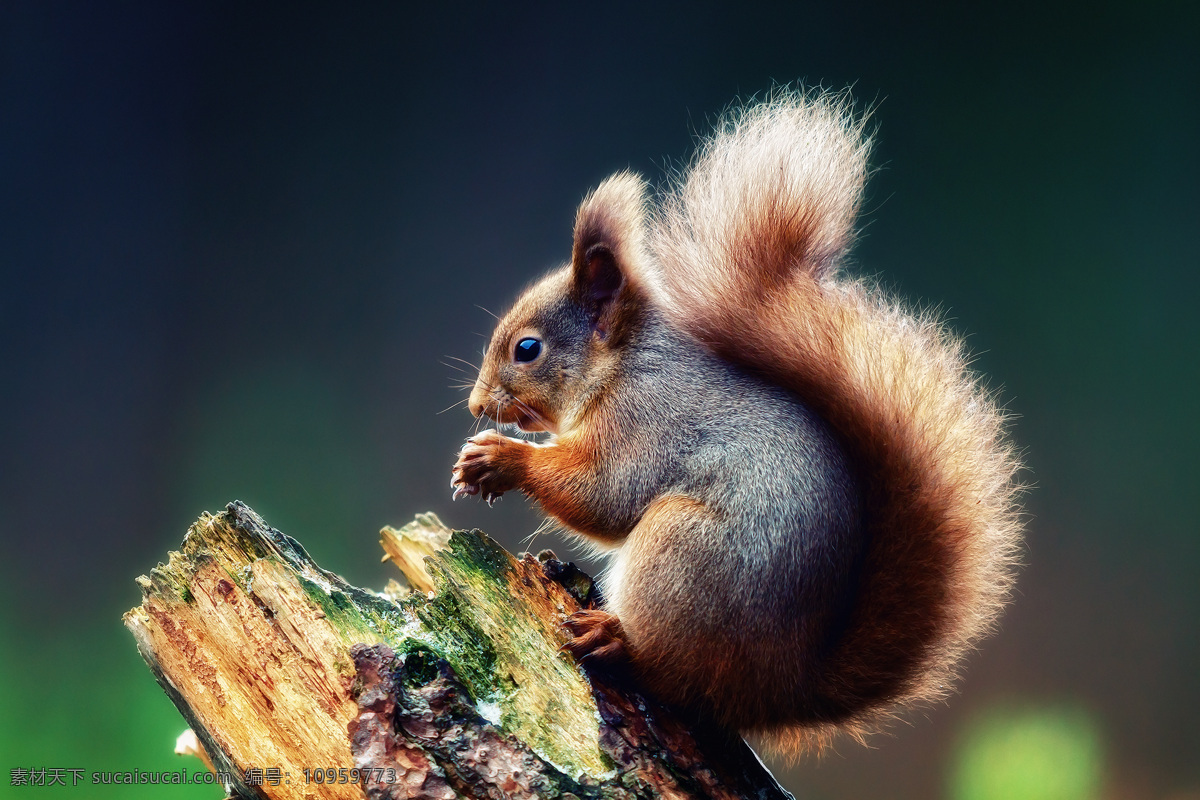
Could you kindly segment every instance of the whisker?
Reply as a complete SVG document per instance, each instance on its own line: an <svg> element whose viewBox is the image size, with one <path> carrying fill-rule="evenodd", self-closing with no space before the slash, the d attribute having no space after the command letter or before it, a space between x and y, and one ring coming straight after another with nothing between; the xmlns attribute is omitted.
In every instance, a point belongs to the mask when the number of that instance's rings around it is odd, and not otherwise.
<svg viewBox="0 0 1200 800"><path fill-rule="evenodd" d="M548 427L550 422L540 413L519 399L520 398L513 397L513 401L532 418L537 422L542 424L543 427Z"/></svg>
<svg viewBox="0 0 1200 800"><path fill-rule="evenodd" d="M477 308L478 308L491 316L499 322L501 318L493 312L479 304L475 304Z"/></svg>
<svg viewBox="0 0 1200 800"><path fill-rule="evenodd" d="M461 364L471 368L476 373L481 372L481 367L465 359L450 355L446 355L445 357L458 362Z"/></svg>
<svg viewBox="0 0 1200 800"><path fill-rule="evenodd" d="M448 362L439 362L444 366L456 371L462 376L468 378L472 378L478 373L473 373L457 365L446 363Z"/></svg>
<svg viewBox="0 0 1200 800"><path fill-rule="evenodd" d="M529 534L521 540L522 545L529 551L532 552L532 545L539 536L554 529L560 525L553 518L545 517L537 527Z"/></svg>
<svg viewBox="0 0 1200 800"><path fill-rule="evenodd" d="M441 411L437 412L437 416L464 404L468 402L470 398L464 398L449 406Z"/></svg>

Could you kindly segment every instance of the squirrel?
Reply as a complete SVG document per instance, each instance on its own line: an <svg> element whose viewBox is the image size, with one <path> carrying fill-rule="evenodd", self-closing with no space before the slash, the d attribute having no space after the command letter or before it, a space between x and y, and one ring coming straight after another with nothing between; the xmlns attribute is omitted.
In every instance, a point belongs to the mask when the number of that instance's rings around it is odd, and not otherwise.
<svg viewBox="0 0 1200 800"><path fill-rule="evenodd" d="M753 736L786 755L822 748L839 731L861 739L908 706L944 698L966 652L991 629L1010 592L1021 534L1017 454L1007 434L1007 418L967 362L962 343L934 314L910 311L877 287L843 272L868 171L871 140L848 95L783 89L763 101L731 110L684 168L653 199L643 178L626 171L604 180L578 207L570 262L529 288L496 327L468 403L473 415L550 437L540 442L508 437L491 428L467 440L453 469L454 498L475 494L488 501L520 489L561 525L609 556L600 584L606 605L569 617L567 649L579 659L628 669L658 699Z"/></svg>

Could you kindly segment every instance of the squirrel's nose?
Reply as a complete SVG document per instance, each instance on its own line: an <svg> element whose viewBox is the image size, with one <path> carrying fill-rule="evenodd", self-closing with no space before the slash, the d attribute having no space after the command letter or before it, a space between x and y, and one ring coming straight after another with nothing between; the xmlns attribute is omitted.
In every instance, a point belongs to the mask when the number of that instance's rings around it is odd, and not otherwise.
<svg viewBox="0 0 1200 800"><path fill-rule="evenodd" d="M473 390L468 401L468 408L470 412L475 418L479 418L485 411L487 403L487 392L477 385Z"/></svg>

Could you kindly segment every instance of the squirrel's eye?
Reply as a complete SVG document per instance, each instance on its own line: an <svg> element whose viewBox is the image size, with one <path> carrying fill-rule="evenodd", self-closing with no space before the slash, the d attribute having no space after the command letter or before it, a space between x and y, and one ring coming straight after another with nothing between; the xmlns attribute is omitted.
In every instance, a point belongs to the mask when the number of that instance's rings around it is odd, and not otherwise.
<svg viewBox="0 0 1200 800"><path fill-rule="evenodd" d="M517 342L514 353L514 360L519 363L527 363L535 360L540 353L542 348L542 344L540 340L530 337L526 337Z"/></svg>

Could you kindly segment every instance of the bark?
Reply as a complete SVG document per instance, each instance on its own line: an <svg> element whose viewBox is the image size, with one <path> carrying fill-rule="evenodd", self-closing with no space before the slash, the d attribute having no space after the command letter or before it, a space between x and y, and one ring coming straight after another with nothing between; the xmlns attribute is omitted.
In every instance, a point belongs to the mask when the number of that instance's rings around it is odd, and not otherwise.
<svg viewBox="0 0 1200 800"><path fill-rule="evenodd" d="M582 670L559 648L568 638L560 626L565 616L596 601L591 580L548 554L515 558L480 532L449 531L431 514L398 531L386 527L380 536L387 556L401 568L411 589L392 584L382 593L362 590L317 566L295 540L269 527L250 508L235 502L219 515L204 515L191 527L179 552L139 581L144 602L124 616L148 665L198 738L218 773L227 773L227 792L246 798L789 798L740 738L709 725L689 725L619 676Z"/></svg>

